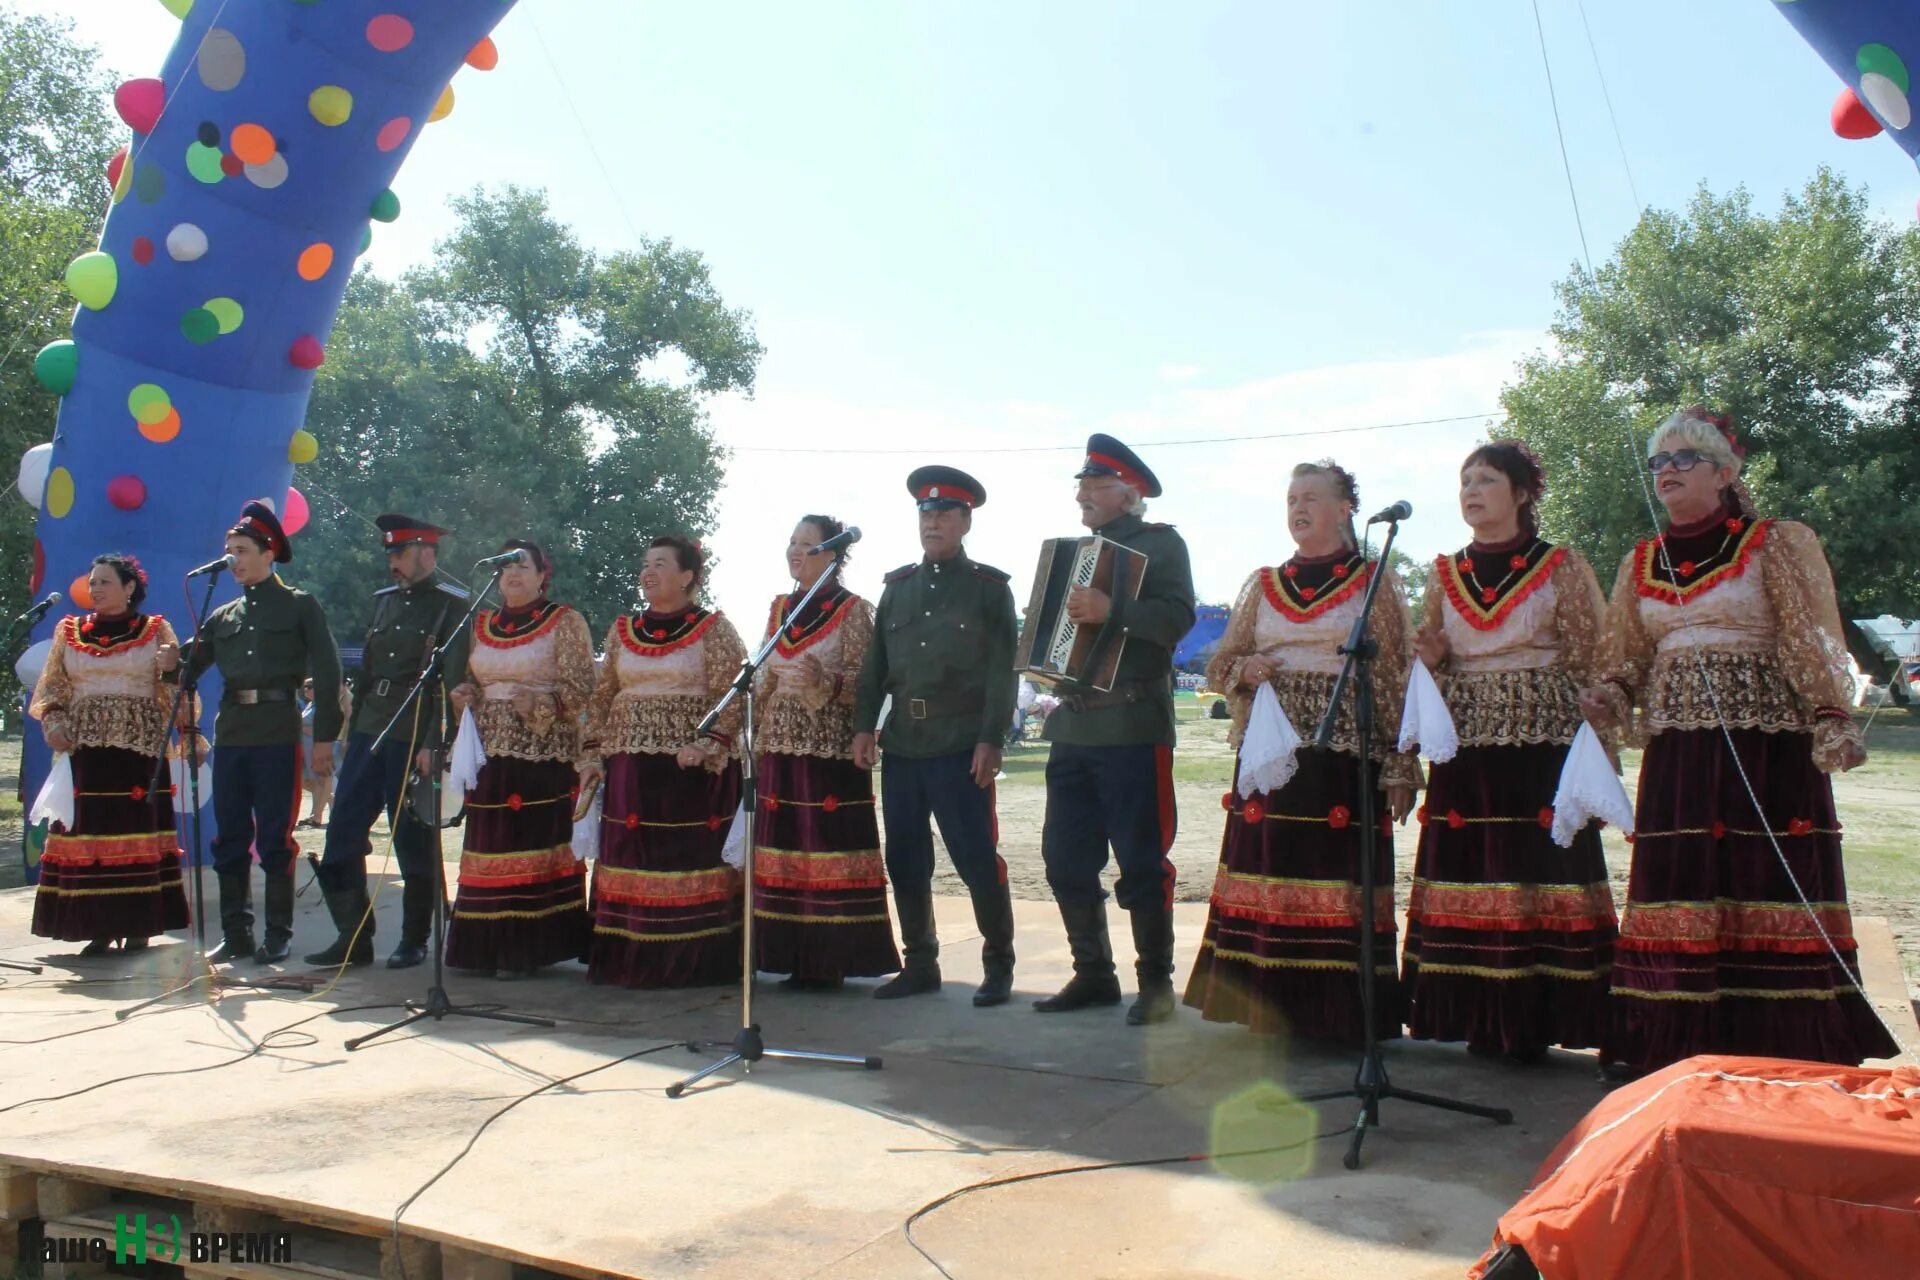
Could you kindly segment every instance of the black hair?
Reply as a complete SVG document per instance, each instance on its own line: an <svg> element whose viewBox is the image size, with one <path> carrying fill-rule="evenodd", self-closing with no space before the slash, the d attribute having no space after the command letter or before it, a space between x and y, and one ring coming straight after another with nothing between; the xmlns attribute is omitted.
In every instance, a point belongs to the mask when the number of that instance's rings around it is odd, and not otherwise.
<svg viewBox="0 0 1920 1280"><path fill-rule="evenodd" d="M96 556L92 562L93 566L105 565L113 570L122 584L130 587L129 608L136 609L143 603L147 595L147 575L137 559L125 553L107 553Z"/></svg>
<svg viewBox="0 0 1920 1280"><path fill-rule="evenodd" d="M693 577L688 588L690 592L699 588L703 580L706 557L701 544L696 540L685 535L673 534L662 534L653 538L648 545L648 550L665 547L673 550L679 567L683 571L692 571Z"/></svg>
<svg viewBox="0 0 1920 1280"><path fill-rule="evenodd" d="M1474 449L1463 462L1461 470L1478 463L1498 471L1508 478L1516 493L1526 495L1528 500L1519 505L1517 513L1521 532L1537 538L1539 530L1538 506L1546 490L1545 464L1526 443L1516 439L1503 439L1489 442Z"/></svg>
<svg viewBox="0 0 1920 1280"><path fill-rule="evenodd" d="M523 539L509 539L501 544L499 551L518 550L526 552L533 562L533 567L542 574L542 592L544 593L551 585L554 569L551 559L540 545L532 541Z"/></svg>
<svg viewBox="0 0 1920 1280"><path fill-rule="evenodd" d="M845 531L844 522L832 516L819 514L807 514L800 517L799 524L812 524L819 530L823 542L839 535ZM842 562L852 559L850 553L844 548L839 551L838 559Z"/></svg>

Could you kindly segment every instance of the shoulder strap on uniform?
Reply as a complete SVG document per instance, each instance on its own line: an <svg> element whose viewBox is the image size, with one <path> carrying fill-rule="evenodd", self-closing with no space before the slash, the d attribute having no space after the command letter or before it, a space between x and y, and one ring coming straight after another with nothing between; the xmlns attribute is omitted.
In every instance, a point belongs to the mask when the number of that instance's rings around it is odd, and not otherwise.
<svg viewBox="0 0 1920 1280"><path fill-rule="evenodd" d="M975 562L970 566L974 575L1005 584L1010 581L1010 574L995 567Z"/></svg>
<svg viewBox="0 0 1920 1280"><path fill-rule="evenodd" d="M884 575L883 581L887 583L893 583L904 579L910 576L920 567L917 562L904 565Z"/></svg>
<svg viewBox="0 0 1920 1280"><path fill-rule="evenodd" d="M471 593L466 589L446 580L442 579L435 583L435 589L451 596L456 599L464 601L471 599Z"/></svg>

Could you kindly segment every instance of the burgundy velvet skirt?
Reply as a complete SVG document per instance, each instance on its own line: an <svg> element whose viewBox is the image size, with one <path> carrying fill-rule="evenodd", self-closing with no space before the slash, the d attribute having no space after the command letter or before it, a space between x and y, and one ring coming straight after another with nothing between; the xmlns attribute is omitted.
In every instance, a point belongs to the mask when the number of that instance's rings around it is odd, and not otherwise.
<svg viewBox="0 0 1920 1280"><path fill-rule="evenodd" d="M584 864L574 858L571 844L577 772L569 762L498 757L487 761L466 801L463 846L456 900L448 931L446 963L461 969L525 972L557 962L583 958L587 940Z"/></svg>
<svg viewBox="0 0 1920 1280"><path fill-rule="evenodd" d="M140 939L187 927L189 918L168 775L163 772L155 789L156 757L114 747L80 747L71 755L76 798L71 829L56 824L48 836L40 864L31 928L32 934L59 940Z"/></svg>

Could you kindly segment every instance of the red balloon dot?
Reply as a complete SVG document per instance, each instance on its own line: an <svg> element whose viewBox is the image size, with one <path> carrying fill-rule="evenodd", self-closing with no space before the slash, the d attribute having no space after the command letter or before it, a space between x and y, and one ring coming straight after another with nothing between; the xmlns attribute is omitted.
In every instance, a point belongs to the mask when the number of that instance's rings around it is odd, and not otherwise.
<svg viewBox="0 0 1920 1280"><path fill-rule="evenodd" d="M383 125L376 136L376 147L383 152L392 151L404 143L411 130L412 123L409 117L396 117Z"/></svg>
<svg viewBox="0 0 1920 1280"><path fill-rule="evenodd" d="M149 264L155 256L155 246L149 237L141 236L134 239L131 248L131 254L136 263L143 265Z"/></svg>
<svg viewBox="0 0 1920 1280"><path fill-rule="evenodd" d="M117 187L124 167L128 159L129 149L125 145L116 151L107 165L106 176L110 189Z"/></svg>
<svg viewBox="0 0 1920 1280"><path fill-rule="evenodd" d="M319 368L324 362L324 349L321 343L311 335L302 335L292 346L289 351L289 362L299 369L312 370Z"/></svg>
<svg viewBox="0 0 1920 1280"><path fill-rule="evenodd" d="M245 163L237 156L230 153L222 154L220 165L223 174L229 177L237 177L244 173Z"/></svg>
<svg viewBox="0 0 1920 1280"><path fill-rule="evenodd" d="M410 44L414 36L414 28L410 21L396 14L382 14L371 19L366 28L366 37L370 45L378 51L386 53L397 52Z"/></svg>
<svg viewBox="0 0 1920 1280"><path fill-rule="evenodd" d="M37 538L33 545L33 560L29 586L29 594L38 595L44 580L46 567L44 547Z"/></svg>
<svg viewBox="0 0 1920 1280"><path fill-rule="evenodd" d="M127 511L136 510L144 504L147 494L145 483L136 476L122 475L109 480L106 491L109 502L116 508Z"/></svg>

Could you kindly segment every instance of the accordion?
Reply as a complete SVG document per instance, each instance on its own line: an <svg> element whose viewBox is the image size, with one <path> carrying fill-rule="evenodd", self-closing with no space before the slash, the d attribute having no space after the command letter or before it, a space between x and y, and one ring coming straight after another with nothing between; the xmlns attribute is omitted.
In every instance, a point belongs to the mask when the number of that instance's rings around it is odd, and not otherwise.
<svg viewBox="0 0 1920 1280"><path fill-rule="evenodd" d="M1039 681L1109 691L1114 683L1126 639L1118 624L1127 601L1137 599L1149 560L1131 548L1098 536L1046 540L1043 544L1016 651L1016 670ZM1079 586L1100 590L1115 602L1107 623L1094 627L1077 625L1067 617L1066 604L1071 587Z"/></svg>

